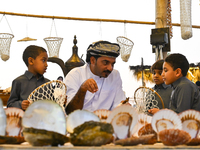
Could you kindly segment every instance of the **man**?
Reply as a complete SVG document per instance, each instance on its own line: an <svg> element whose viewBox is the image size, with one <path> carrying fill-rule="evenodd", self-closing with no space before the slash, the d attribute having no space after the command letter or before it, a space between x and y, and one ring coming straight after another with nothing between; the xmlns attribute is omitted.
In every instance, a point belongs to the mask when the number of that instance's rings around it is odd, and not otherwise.
<svg viewBox="0 0 200 150"><path fill-rule="evenodd" d="M67 114L68 114L77 109L84 109L92 112L99 109L104 109L111 110L117 106L122 101L126 99L124 92L122 89L122 81L119 72L113 68L117 58L120 53L120 48L118 44L107 42L109 41L100 41L90 45L87 50L86 62L88 62L83 66L74 68L69 72L65 78L65 83L67 87L67 102L65 110Z"/></svg>

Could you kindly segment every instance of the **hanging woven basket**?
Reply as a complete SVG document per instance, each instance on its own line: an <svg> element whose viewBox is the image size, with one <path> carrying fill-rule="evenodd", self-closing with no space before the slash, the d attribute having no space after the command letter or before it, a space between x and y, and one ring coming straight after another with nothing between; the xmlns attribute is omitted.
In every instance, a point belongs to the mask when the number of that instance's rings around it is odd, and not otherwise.
<svg viewBox="0 0 200 150"><path fill-rule="evenodd" d="M118 38L117 36L117 41L120 46L120 54L123 61L127 62L131 54L132 49L134 44L131 40L125 37L121 36L119 36Z"/></svg>
<svg viewBox="0 0 200 150"><path fill-rule="evenodd" d="M57 37L46 37L48 38L44 38L44 40L47 45L49 53L49 57L59 57L59 52L61 44L63 40L63 38Z"/></svg>
<svg viewBox="0 0 200 150"><path fill-rule="evenodd" d="M191 8L191 0L180 0L180 17L181 31L181 35L182 39L186 40L192 37L192 23Z"/></svg>
<svg viewBox="0 0 200 150"><path fill-rule="evenodd" d="M5 33L0 33L0 52L1 58L3 61L7 61L10 57L10 47L12 39L14 36L13 34Z"/></svg>

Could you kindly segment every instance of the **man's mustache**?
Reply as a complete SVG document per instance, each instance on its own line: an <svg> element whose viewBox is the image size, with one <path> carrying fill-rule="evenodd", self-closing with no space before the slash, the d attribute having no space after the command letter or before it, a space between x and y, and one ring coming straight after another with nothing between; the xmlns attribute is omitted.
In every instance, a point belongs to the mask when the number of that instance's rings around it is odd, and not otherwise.
<svg viewBox="0 0 200 150"><path fill-rule="evenodd" d="M111 73L111 71L107 70L103 71L103 72L107 73Z"/></svg>

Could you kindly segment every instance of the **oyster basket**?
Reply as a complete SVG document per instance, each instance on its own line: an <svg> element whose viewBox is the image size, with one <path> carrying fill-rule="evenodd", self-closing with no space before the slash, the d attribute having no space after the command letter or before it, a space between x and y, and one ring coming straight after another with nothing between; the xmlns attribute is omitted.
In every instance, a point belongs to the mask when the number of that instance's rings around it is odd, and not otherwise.
<svg viewBox="0 0 200 150"><path fill-rule="evenodd" d="M0 52L1 58L3 61L7 61L9 59L10 55L10 46L12 39L14 36L13 34L5 33L0 33Z"/></svg>
<svg viewBox="0 0 200 150"><path fill-rule="evenodd" d="M120 46L121 49L120 50L121 57L123 61L127 62L131 54L132 49L134 44L131 40L125 37L121 36L119 36L118 38L117 36L117 41Z"/></svg>
<svg viewBox="0 0 200 150"><path fill-rule="evenodd" d="M48 38L44 38L44 40L47 46L49 52L49 56L52 57L59 57L59 52L61 44L62 44L63 38L57 37L46 37Z"/></svg>

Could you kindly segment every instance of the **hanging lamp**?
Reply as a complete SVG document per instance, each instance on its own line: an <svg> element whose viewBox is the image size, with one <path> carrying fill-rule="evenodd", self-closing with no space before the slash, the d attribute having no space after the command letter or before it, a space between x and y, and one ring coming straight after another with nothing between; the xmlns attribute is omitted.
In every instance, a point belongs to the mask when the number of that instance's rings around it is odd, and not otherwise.
<svg viewBox="0 0 200 150"><path fill-rule="evenodd" d="M17 41L18 42L22 42L25 41L23 42L30 41L36 41L38 39L35 39L28 37L28 26L26 22L26 34L27 36L26 37L22 39Z"/></svg>

